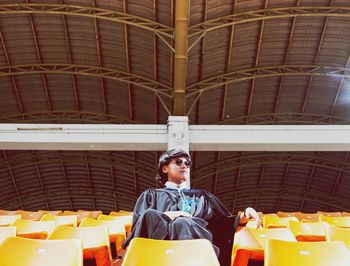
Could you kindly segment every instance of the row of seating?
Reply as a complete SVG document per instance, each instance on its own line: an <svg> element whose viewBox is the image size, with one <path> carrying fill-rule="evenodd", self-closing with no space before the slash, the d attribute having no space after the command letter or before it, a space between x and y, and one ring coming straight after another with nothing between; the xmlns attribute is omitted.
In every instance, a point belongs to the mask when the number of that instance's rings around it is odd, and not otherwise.
<svg viewBox="0 0 350 266"><path fill-rule="evenodd" d="M132 219L131 213L124 212L120 213L113 212L108 215L100 214L97 219L89 218L84 218L79 224L77 221L77 215L59 215L45 214L37 221L21 219L21 214L4 215L0 215L0 220L2 224L0 235L0 243L10 236L14 236L35 239L45 239L49 240L56 239L79 239L82 243L84 260L95 259L97 266L111 266L112 254L115 259L122 250L121 245L126 237L126 230L130 230ZM111 250L111 246L115 246L115 250ZM1 232L6 230L6 234Z"/></svg>

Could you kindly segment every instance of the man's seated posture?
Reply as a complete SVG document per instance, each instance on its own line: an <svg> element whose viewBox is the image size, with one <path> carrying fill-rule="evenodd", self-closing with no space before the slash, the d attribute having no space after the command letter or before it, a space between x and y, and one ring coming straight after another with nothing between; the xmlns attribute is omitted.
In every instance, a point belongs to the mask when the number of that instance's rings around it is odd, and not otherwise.
<svg viewBox="0 0 350 266"><path fill-rule="evenodd" d="M196 189L185 189L186 181L189 177L189 173L191 164L191 159L188 153L183 150L173 149L162 154L159 159L158 169L160 180L166 187L162 189L148 189L141 194L136 203L134 210L132 231L123 244L123 248L127 247L132 238L137 237L166 240L207 239L213 243L214 250L218 255L221 266L230 265L234 233L239 223L244 223L249 218L254 218L260 223L259 217L255 210L251 208L247 208L240 216L232 215L226 210L224 206L216 196L207 191Z"/></svg>

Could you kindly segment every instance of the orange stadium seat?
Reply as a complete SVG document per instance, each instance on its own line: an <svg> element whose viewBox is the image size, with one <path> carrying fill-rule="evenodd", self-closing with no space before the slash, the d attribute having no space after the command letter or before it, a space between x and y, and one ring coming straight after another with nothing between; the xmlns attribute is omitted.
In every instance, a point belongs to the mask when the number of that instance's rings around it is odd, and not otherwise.
<svg viewBox="0 0 350 266"><path fill-rule="evenodd" d="M330 265L339 266L348 266L350 261L350 252L343 243L338 241L325 242L292 242L270 239L267 244L265 251L265 262L264 266L332 266Z"/></svg>
<svg viewBox="0 0 350 266"><path fill-rule="evenodd" d="M95 259L96 263L96 266L111 266L112 260L111 256L110 245L107 226L102 225L98 226L90 227L72 227L63 225L55 228L55 230L49 235L48 239L81 239L83 246L83 255L84 259Z"/></svg>
<svg viewBox="0 0 350 266"><path fill-rule="evenodd" d="M169 240L158 240L142 238L133 238L131 241L122 264L124 266L153 266L157 265L176 266L219 266L219 263L211 243L207 239L184 240L177 240L173 241Z"/></svg>
<svg viewBox="0 0 350 266"><path fill-rule="evenodd" d="M83 266L82 251L82 243L78 240L42 240L10 237L1 243L0 248L0 265L7 266Z"/></svg>

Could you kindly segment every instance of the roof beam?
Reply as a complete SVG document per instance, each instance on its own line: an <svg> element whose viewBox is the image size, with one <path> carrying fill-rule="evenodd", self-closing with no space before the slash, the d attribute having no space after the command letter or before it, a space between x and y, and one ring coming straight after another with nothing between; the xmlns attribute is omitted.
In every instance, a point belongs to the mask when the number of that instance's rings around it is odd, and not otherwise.
<svg viewBox="0 0 350 266"><path fill-rule="evenodd" d="M35 163L34 163L36 170L37 175L39 180L40 186L41 189L44 196L46 208L46 210L50 210L49 203L47 197L46 192L42 178L42 177L39 166L36 160L35 159ZM32 151L33 156L35 157L35 153L36 152Z"/></svg>
<svg viewBox="0 0 350 266"><path fill-rule="evenodd" d="M67 20L66 15L63 15L63 23L64 27L65 39L68 53L68 59L71 64L74 64L73 59L71 46L70 37L68 29ZM81 110L81 106L79 96L77 84L75 75L72 75L72 84L73 88L74 96L75 101L76 109L80 111ZM61 4L63 4L63 0L60 0Z"/></svg>
<svg viewBox="0 0 350 266"><path fill-rule="evenodd" d="M172 89L166 85L156 81L146 78L142 76L126 72L108 68L95 66L91 66L72 64L29 64L25 65L16 65L6 66L0 67L0 76L12 76L30 74L69 74L89 76L109 79L116 80L120 82L129 83L134 85L151 91L158 94L171 98L172 93Z"/></svg>
<svg viewBox="0 0 350 266"><path fill-rule="evenodd" d="M60 156L60 160L59 160L61 165L63 177L64 177L65 186L65 190L66 190L69 201L71 211L72 210L74 210L73 206L73 202L69 187L69 183L67 175L65 166L64 161L62 158L62 156L61 152L59 152Z"/></svg>
<svg viewBox="0 0 350 266"><path fill-rule="evenodd" d="M206 80L200 81L191 85L187 87L187 90L190 91L186 96L189 97L195 94L219 87L226 84L259 78L273 77L280 76L326 76L341 77L350 78L350 69L346 68L329 66L300 65L281 65L279 66L268 66L246 69L241 70L225 74L212 77Z"/></svg>
<svg viewBox="0 0 350 266"><path fill-rule="evenodd" d="M14 76L11 76L12 85L15 93L18 106L19 111L22 113L24 112L23 107L20 95L16 81ZM1 26L0 28L0 40L2 45L2 49L4 53L7 64L9 66L11 65L11 61L9 56L8 53L4 38L3 36Z"/></svg>
<svg viewBox="0 0 350 266"><path fill-rule="evenodd" d="M174 66L174 77L173 92L174 98L173 115L178 116L185 115L186 111L186 99L185 94L186 88L187 70L188 56L187 49L188 45L188 41L187 34L188 36L189 13L189 0L177 0L175 3L175 43Z"/></svg>
<svg viewBox="0 0 350 266"><path fill-rule="evenodd" d="M54 4L41 4L18 3L14 4L0 4L0 15L36 14L57 15L64 15L84 17L94 18L128 25L137 27L154 33L172 50L174 49L169 43L170 40L174 38L174 29L171 27L152 20L126 13L105 9L86 6Z"/></svg>
<svg viewBox="0 0 350 266"><path fill-rule="evenodd" d="M33 38L35 46L37 56L39 64L42 64L42 58L41 54L40 45L39 45L36 31L36 27L34 23L34 18L33 20L32 14L29 14L31 28L32 30ZM51 99L46 77L44 73L41 73L42 81L44 87L46 98L47 103L48 105L48 109L50 110L54 109L52 107ZM29 4L29 0L26 0L27 4Z"/></svg>
<svg viewBox="0 0 350 266"><path fill-rule="evenodd" d="M350 124L350 119L347 117L342 117L320 114L314 113L289 113L267 113L257 114L246 116L236 117L224 120L217 124L227 125L251 124L257 125L262 124L267 125L282 124L284 125L289 124L293 125L298 124L314 124L318 125L323 124L336 124L341 125ZM1 122L1 116L0 119Z"/></svg>
<svg viewBox="0 0 350 266"><path fill-rule="evenodd" d="M296 17L350 17L350 7L343 7L339 6L335 7L329 6L328 7L322 6L310 6L304 7L297 6L295 7L267 8L265 9L238 13L206 21L189 27L189 32L188 37L190 41L190 45L188 50L191 50L208 32L230 26L264 20L277 19L291 18Z"/></svg>

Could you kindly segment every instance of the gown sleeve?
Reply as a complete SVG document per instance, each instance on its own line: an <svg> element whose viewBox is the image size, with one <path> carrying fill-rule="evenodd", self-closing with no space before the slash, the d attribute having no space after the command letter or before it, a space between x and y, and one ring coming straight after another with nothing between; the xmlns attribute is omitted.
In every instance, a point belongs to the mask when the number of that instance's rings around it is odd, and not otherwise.
<svg viewBox="0 0 350 266"><path fill-rule="evenodd" d="M125 249L129 244L134 235L135 227L136 224L141 215L146 209L150 208L154 205L155 199L155 194L151 191L153 190L149 189L143 192L139 197L136 202L133 212L132 227L131 232L127 237L121 246Z"/></svg>
<svg viewBox="0 0 350 266"><path fill-rule="evenodd" d="M220 248L220 252L219 257L220 265L230 265L232 252L234 235L237 228L240 220L239 216L230 214L219 199L214 195L210 192L204 191L213 211L213 215L209 222L208 227L213 235L213 244Z"/></svg>

